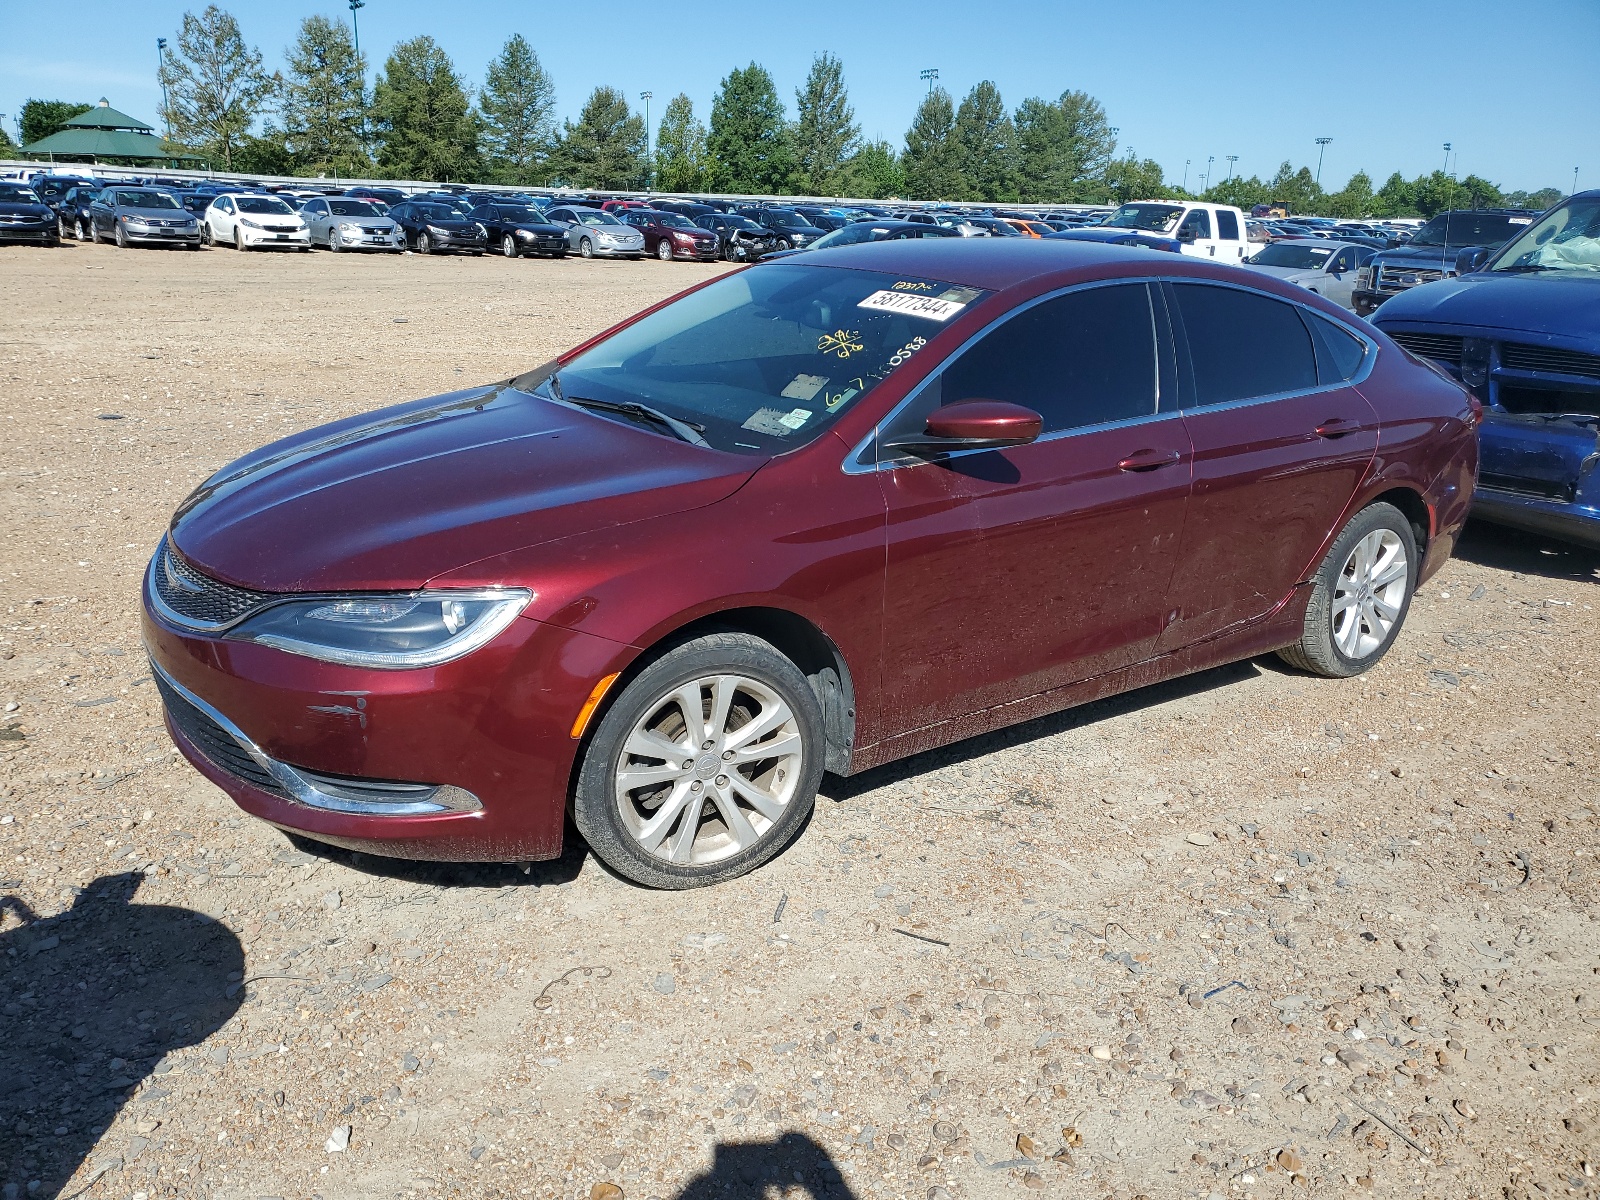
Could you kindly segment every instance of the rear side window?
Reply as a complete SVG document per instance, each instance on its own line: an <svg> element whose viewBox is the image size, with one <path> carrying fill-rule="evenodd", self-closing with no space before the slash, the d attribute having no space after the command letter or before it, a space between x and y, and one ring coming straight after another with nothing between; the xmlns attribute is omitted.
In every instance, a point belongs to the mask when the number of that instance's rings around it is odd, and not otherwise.
<svg viewBox="0 0 1600 1200"><path fill-rule="evenodd" d="M1192 284L1173 284L1172 288L1185 333L1194 387L1194 405L1204 407L1318 387L1317 363L1310 334L1295 306L1258 293L1235 288Z"/></svg>
<svg viewBox="0 0 1600 1200"><path fill-rule="evenodd" d="M1301 310L1301 314L1308 322L1316 334L1319 379L1325 384L1351 380L1359 371L1367 353L1367 347L1360 339L1334 322L1306 310Z"/></svg>
<svg viewBox="0 0 1600 1200"><path fill-rule="evenodd" d="M1238 240L1240 235L1236 217L1233 212L1226 210L1218 210L1216 214L1219 229L1218 238Z"/></svg>
<svg viewBox="0 0 1600 1200"><path fill-rule="evenodd" d="M967 399L987 399L1011 402L1041 413L1044 433L1152 415L1157 411L1154 327L1147 286L1136 284L1085 289L1046 301L1011 318L973 345L942 373L940 403L947 404Z"/></svg>

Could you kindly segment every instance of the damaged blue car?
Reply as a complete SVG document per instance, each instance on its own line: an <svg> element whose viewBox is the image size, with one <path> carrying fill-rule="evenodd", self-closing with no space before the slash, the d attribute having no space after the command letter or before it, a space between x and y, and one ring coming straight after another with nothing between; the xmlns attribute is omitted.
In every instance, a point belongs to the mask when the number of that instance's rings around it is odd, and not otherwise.
<svg viewBox="0 0 1600 1200"><path fill-rule="evenodd" d="M1480 472L1472 514L1484 520L1600 548L1600 190L1573 195L1537 219L1495 253L1474 247L1460 252L1456 277L1416 287L1387 301L1371 320L1412 354L1434 361L1474 393L1486 411L1480 434Z"/></svg>

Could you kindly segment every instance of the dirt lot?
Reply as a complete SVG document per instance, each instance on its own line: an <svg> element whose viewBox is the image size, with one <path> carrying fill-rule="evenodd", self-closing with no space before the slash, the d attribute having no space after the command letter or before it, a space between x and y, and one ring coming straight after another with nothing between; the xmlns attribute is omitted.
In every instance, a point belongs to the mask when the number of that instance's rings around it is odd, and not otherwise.
<svg viewBox="0 0 1600 1200"><path fill-rule="evenodd" d="M1589 1195L1600 1189L1600 931L1595 914L1600 762L1600 559L1581 552L1480 531L1418 599L1396 648L1367 679L1314 681L1261 659L1063 715L826 786L810 829L774 866L715 891L658 895L619 882L575 846L556 864L440 868L304 850L237 810L170 750L137 636L139 575L173 505L210 471L264 440L389 402L507 376L716 268L684 265L134 251L70 244L58 250L0 248L0 484L5 534L0 569L0 1195L120 1197L617 1197L778 1196L977 1198L1033 1190L1059 1197L1349 1195L1459 1197Z"/></svg>

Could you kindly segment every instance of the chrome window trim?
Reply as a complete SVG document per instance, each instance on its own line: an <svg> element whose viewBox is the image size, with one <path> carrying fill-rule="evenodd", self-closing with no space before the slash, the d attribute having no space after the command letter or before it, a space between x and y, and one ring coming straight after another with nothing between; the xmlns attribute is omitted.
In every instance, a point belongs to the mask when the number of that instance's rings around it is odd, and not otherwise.
<svg viewBox="0 0 1600 1200"><path fill-rule="evenodd" d="M840 465L843 475L860 475L935 464L974 454L994 452L990 449L957 450L936 460L914 459L864 463L859 459L874 447L883 427L891 422L946 370L949 364L1005 321L1037 305L1072 293L1101 287L1141 283L1148 285L1185 283L1227 288L1274 300L1301 309L1332 324L1358 339L1367 348L1361 368L1351 378L1312 388L1247 398L1218 404L1159 411L1148 416L1063 429L1040 437L1028 445L1045 443L1067 437L1144 424L1159 419L1246 407L1351 387L1364 383L1372 374L1379 345L1372 337L1311 305L1231 281L1181 276L1153 276L1098 280L1072 285L1043 294L998 316L958 346L879 421L868 434L852 448ZM1161 402L1159 374L1160 338L1157 327L1157 405Z"/></svg>
<svg viewBox="0 0 1600 1200"><path fill-rule="evenodd" d="M353 815L405 816L482 811L481 802L473 794L451 785L435 786L429 794L434 798L402 801L366 801L326 790L335 786L334 780L312 782L310 778L267 754L246 734L222 713L179 683L151 657L151 668L169 688L220 727L298 803L306 807ZM439 801L440 796L448 797L450 803Z"/></svg>

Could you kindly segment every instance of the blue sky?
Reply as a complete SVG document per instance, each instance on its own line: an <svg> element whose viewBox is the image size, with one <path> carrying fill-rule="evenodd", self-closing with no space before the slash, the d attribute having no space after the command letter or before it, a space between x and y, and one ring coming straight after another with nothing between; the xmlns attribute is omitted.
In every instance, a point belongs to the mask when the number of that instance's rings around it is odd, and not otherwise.
<svg viewBox="0 0 1600 1200"><path fill-rule="evenodd" d="M918 71L933 66L957 100L976 82L992 78L1010 107L1031 95L1053 97L1069 87L1100 98L1124 145L1160 162L1170 179L1197 185L1211 155L1218 180L1235 154L1238 173L1270 175L1285 157L1316 169L1316 137L1330 136L1321 181L1338 186L1358 167L1380 182L1396 169L1410 177L1443 164L1443 142L1454 143L1451 170L1482 175L1506 189L1571 186L1573 166L1581 167L1580 187L1600 184L1600 0L1527 0L1517 6L1486 0L1341 0L1282 5L1146 0L1138 8L1067 0L1020 5L920 0L910 5L689 4L611 0L562 7L584 16L560 17L555 6L483 0L449 4L419 0L370 0L360 13L361 45L375 68L395 42L424 32L439 40L474 86L510 32L528 36L555 80L562 115L573 115L594 85L653 91L652 121L670 96L686 91L703 120L721 76L753 59L770 69L792 114L794 91L818 51L840 56L863 133L899 144L923 90ZM0 107L14 136L14 115L27 97L92 101L100 98L157 124L156 36L174 38L187 5L181 0L81 0L64 11L49 5L10 4L0 56ZM348 16L343 0L223 0L273 67L304 16L314 12Z"/></svg>

